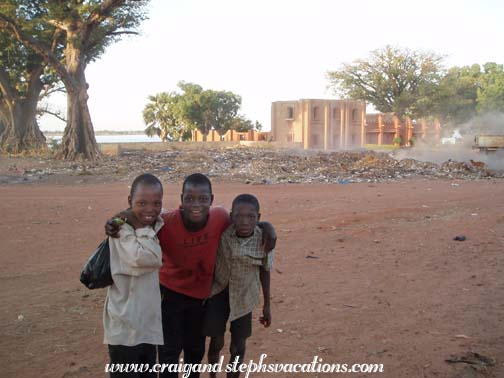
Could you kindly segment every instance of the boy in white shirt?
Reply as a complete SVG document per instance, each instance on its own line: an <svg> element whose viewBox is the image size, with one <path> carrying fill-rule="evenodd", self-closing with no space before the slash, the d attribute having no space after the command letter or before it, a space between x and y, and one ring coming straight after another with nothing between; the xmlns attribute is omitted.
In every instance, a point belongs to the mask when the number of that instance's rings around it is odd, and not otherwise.
<svg viewBox="0 0 504 378"><path fill-rule="evenodd" d="M163 190L160 180L150 174L142 174L134 180L128 200L131 210L122 214L126 223L122 224L119 233L119 238L109 238L110 252L110 264L113 284L109 286L104 308L103 322L104 326L104 343L108 345L111 364L148 364L151 368L156 362L156 345L163 345L163 334L161 316L161 302L158 271L162 264L162 254L156 234L163 225L161 217ZM111 372L110 377L156 377L156 373L149 373L147 368L147 372L131 372L127 373Z"/></svg>

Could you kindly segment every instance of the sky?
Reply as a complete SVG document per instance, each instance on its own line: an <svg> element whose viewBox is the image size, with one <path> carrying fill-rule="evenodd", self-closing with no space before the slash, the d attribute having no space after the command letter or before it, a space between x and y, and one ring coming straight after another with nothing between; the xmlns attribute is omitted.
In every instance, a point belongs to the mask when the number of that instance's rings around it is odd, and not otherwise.
<svg viewBox="0 0 504 378"><path fill-rule="evenodd" d="M232 91L242 97L241 113L253 121L258 120L266 131L270 129L271 102L275 101L296 100L303 98L337 98L327 86L326 72L341 68L341 64L367 57L370 51L389 45L434 52L444 56L446 67L489 62L504 63L504 50L501 45L504 38L504 0L424 0L420 1L396 0L302 0L152 0L147 7L149 19L143 22L138 36L130 36L110 46L100 59L90 64L85 72L89 86L89 106L95 130L144 130L142 111L148 101L148 96L161 92L175 91L179 81L196 83L207 89ZM64 130L64 123L51 116L45 116L40 120L41 130ZM49 99L50 108L65 113L66 100L62 94Z"/></svg>

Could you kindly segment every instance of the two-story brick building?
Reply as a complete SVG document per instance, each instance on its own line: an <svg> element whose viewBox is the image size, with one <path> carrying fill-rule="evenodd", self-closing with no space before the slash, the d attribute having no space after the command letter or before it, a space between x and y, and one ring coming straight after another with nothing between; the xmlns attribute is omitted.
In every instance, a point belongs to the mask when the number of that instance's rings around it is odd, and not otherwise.
<svg viewBox="0 0 504 378"><path fill-rule="evenodd" d="M274 141L283 142L292 142L301 143L304 149L346 149L354 147L361 147L366 143L365 136L365 127L366 105L364 101L358 100L333 100L311 99L302 99L295 101L277 101L272 103L271 114L271 133Z"/></svg>

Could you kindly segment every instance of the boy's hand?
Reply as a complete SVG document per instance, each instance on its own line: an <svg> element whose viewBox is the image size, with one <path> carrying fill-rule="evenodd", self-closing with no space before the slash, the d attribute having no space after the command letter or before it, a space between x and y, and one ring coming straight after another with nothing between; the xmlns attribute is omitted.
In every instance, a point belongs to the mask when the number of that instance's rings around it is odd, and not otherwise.
<svg viewBox="0 0 504 378"><path fill-rule="evenodd" d="M269 306L264 306L263 309L263 315L259 320L262 325L266 328L270 326L272 321L271 311Z"/></svg>
<svg viewBox="0 0 504 378"><path fill-rule="evenodd" d="M129 209L125 211L124 211L119 214L121 219L122 219L136 230L136 229L145 227L145 225L138 220L138 219L133 212Z"/></svg>
<svg viewBox="0 0 504 378"><path fill-rule="evenodd" d="M127 208L127 210L121 212L117 214L112 218L108 220L105 225L105 233L109 236L115 238L119 238L119 232L121 224L127 223L131 225L135 229L143 227L143 224L141 224L131 210Z"/></svg>
<svg viewBox="0 0 504 378"><path fill-rule="evenodd" d="M266 253L270 252L275 248L277 239L275 229L271 223L267 222L259 222L259 227L263 230L262 239L262 245Z"/></svg>
<svg viewBox="0 0 504 378"><path fill-rule="evenodd" d="M120 215L123 213L118 213L120 214L117 214L113 217L107 220L105 226L104 225L106 235L114 238L118 238L119 236L119 232L121 224L122 225L120 221L117 221L120 219L125 222L125 218Z"/></svg>

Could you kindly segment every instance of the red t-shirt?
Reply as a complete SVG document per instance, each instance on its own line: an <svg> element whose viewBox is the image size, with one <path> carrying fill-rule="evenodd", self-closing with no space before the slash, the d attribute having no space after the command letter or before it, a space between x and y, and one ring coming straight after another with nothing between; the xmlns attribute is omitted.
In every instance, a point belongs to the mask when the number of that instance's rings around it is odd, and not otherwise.
<svg viewBox="0 0 504 378"><path fill-rule="evenodd" d="M184 226L181 213L179 209L161 215L165 223L158 235L163 254L162 259L162 266L159 273L160 283L167 288L191 297L202 299L208 297L210 293L216 256L221 235L230 224L229 214L223 207L211 207L206 227L195 232L188 231Z"/></svg>

